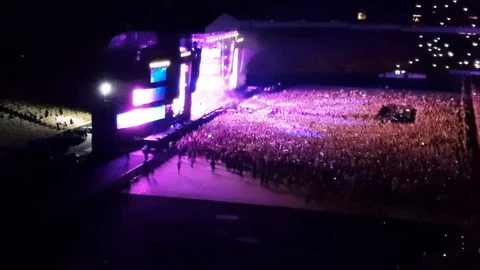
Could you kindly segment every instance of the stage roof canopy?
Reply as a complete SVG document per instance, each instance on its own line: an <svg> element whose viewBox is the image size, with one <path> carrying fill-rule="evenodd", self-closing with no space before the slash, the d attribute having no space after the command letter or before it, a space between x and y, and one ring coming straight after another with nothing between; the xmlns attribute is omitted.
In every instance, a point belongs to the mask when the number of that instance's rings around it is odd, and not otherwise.
<svg viewBox="0 0 480 270"><path fill-rule="evenodd" d="M114 37L110 42L107 49L143 49L152 46L156 45L158 43L157 32L141 31L129 31L120 34Z"/></svg>

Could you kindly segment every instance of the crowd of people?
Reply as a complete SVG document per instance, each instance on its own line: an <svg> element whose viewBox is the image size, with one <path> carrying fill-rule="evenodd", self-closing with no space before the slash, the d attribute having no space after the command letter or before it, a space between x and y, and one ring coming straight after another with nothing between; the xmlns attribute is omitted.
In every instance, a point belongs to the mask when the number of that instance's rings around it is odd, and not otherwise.
<svg viewBox="0 0 480 270"><path fill-rule="evenodd" d="M60 131L65 130L71 130L84 125L91 123L91 115L85 112L71 109L45 105L37 105L28 103L5 100L0 100L0 156L8 154L8 149L18 149L24 147L30 142L36 140L49 138L55 135Z"/></svg>
<svg viewBox="0 0 480 270"><path fill-rule="evenodd" d="M319 200L351 201L355 200L428 205L434 203L463 201L469 198L469 185L472 181L471 155L467 148L465 116L459 94L384 90L334 89L291 89L271 94L259 95L240 103L237 109L229 111L181 139L176 148L190 156L204 155L218 163L223 163L227 168L242 175L247 172L267 186L277 185L304 190L306 197ZM415 123L395 123L378 119L379 110L388 103L411 107L417 110Z"/></svg>
<svg viewBox="0 0 480 270"><path fill-rule="evenodd" d="M87 112L54 106L42 105L38 105L24 102L20 102L7 100L0 101L0 110L33 123L42 125L60 130L66 130L82 126L91 122L91 115Z"/></svg>
<svg viewBox="0 0 480 270"><path fill-rule="evenodd" d="M29 142L41 138L47 138L52 136L56 134L56 130L40 125L21 119L20 118L10 114L0 112L0 147L11 148L23 147Z"/></svg>
<svg viewBox="0 0 480 270"><path fill-rule="evenodd" d="M476 86L473 87L472 96L473 106L475 114L476 123L477 129L477 135L479 143L480 141L480 87Z"/></svg>

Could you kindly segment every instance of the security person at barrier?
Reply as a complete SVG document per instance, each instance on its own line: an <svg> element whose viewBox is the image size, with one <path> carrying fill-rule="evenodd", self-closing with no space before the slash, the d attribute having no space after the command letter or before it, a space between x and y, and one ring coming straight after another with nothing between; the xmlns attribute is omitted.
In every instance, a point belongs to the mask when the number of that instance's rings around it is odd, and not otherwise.
<svg viewBox="0 0 480 270"><path fill-rule="evenodd" d="M215 164L216 166L215 161L213 158L210 163L211 168L212 172L215 172Z"/></svg>

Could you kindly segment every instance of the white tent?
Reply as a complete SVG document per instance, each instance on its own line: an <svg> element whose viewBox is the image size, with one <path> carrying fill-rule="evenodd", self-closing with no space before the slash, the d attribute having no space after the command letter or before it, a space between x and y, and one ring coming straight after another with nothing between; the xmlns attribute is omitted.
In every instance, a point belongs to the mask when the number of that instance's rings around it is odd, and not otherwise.
<svg viewBox="0 0 480 270"><path fill-rule="evenodd" d="M227 32L232 31L239 30L241 26L241 22L235 18L227 14L223 14L220 16L214 21L205 28L205 33L222 32Z"/></svg>

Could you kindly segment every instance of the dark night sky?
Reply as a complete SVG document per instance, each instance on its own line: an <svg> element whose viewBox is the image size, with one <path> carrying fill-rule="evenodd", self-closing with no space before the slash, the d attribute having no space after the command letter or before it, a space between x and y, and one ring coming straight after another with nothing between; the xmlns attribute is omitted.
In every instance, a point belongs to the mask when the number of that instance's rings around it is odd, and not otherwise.
<svg viewBox="0 0 480 270"><path fill-rule="evenodd" d="M15 6L2 3L1 11L0 28L4 34L1 38L4 43L7 38L7 43L14 42L20 46L24 45L31 46L30 37L35 40L42 36L45 43L55 43L59 40L75 43L83 43L108 37L124 30L128 24L133 29L153 29L161 31L200 31L210 22L224 11L240 18L263 19L269 19L276 16L291 17L297 17L304 13L308 13L306 16L320 20L331 19L332 15L339 18L354 17L357 9L363 7L373 14L382 10L394 18L404 14L408 16L414 0L404 0L396 4L390 1L352 0L324 1L326 6L318 5L318 1L308 0L257 1L249 0L239 2L206 0L202 1L180 1L176 0L153 1L133 0L115 1L70 1L23 1L15 2L10 0Z"/></svg>
<svg viewBox="0 0 480 270"><path fill-rule="evenodd" d="M310 19L322 20L354 18L358 8L365 8L370 17L374 16L383 21L409 21L414 4L418 2L448 2L450 1L420 0L385 1L371 0L338 0L334 1L296 0L284 0L268 1L264 0L224 1L205 0L201 1L188 1L168 0L158 1L132 0L114 1L110 0L98 1L35 1L31 0L21 1L6 0L0 4L0 29L3 33L0 39L1 43L13 43L19 46L31 47L33 38L37 44L40 37L45 44L50 43L57 44L58 40L75 44L96 43L125 30L128 24L133 29L138 29L166 31L200 31L210 22L222 13L226 12L236 17L254 19L276 19L280 17L302 19L303 14ZM462 0L466 1L477 2L472 0Z"/></svg>
<svg viewBox="0 0 480 270"><path fill-rule="evenodd" d="M101 49L105 47L113 36L126 30L128 25L133 30L153 30L163 32L193 32L200 31L222 13L228 13L240 19L305 19L322 21L334 19L355 18L358 9L364 8L370 18L375 17L383 21L409 21L412 8L417 1L413 0L392 1L356 0L317 1L311 0L286 0L268 1L264 0L226 1L186 1L170 0L156 1L132 0L114 1L110 0L102 1L21 1L7 0L0 3L0 53L2 70L8 69L15 73L14 64L21 71L27 62L31 65L49 65L48 71L70 73L86 72L86 68L94 62ZM1 73L0 76L10 76ZM25 57L20 59L21 54Z"/></svg>

